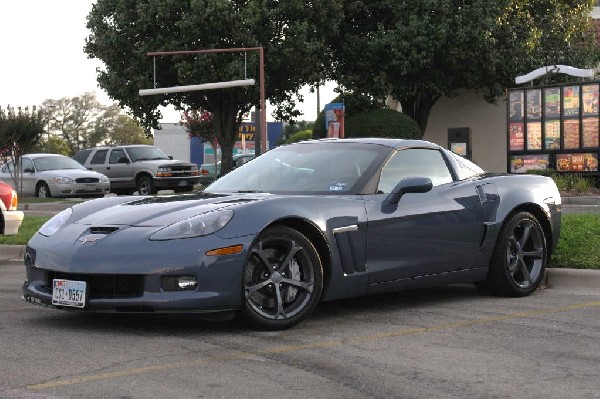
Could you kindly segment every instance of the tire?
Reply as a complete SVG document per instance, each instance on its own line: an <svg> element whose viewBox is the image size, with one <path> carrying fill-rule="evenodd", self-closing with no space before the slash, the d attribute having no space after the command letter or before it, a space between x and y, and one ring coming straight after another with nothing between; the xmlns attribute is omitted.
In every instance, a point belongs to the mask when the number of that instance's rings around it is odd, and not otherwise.
<svg viewBox="0 0 600 399"><path fill-rule="evenodd" d="M243 320L260 329L271 330L281 330L294 326L305 318L312 312L319 302L323 285L323 274L321 262L316 250L310 241L301 233L288 227L281 226L267 229L258 238L253 246L243 274L242 310L241 315Z"/></svg>
<svg viewBox="0 0 600 399"><path fill-rule="evenodd" d="M486 280L475 285L484 292L503 296L520 297L528 295L538 288L544 276L548 258L546 239L543 229L537 219L531 214L527 212L520 212L511 216L504 224L499 234Z"/></svg>
<svg viewBox="0 0 600 399"><path fill-rule="evenodd" d="M36 197L41 198L48 198L52 197L51 194L50 190L48 186L45 182L39 182L36 187L35 193Z"/></svg>
<svg viewBox="0 0 600 399"><path fill-rule="evenodd" d="M151 177L147 176L142 176L137 182L137 189L139 194L142 195L152 195L156 194L156 191L153 180Z"/></svg>

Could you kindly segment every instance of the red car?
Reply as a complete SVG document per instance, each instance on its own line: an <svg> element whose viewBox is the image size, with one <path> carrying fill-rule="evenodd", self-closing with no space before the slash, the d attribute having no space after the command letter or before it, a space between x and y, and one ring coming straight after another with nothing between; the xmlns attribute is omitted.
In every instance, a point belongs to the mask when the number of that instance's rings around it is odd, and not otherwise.
<svg viewBox="0 0 600 399"><path fill-rule="evenodd" d="M23 220L24 215L22 211L17 211L17 206L18 202L17 193L11 186L1 181L0 182L0 208L2 216L0 222L0 233L7 235L14 235L18 233L18 230Z"/></svg>

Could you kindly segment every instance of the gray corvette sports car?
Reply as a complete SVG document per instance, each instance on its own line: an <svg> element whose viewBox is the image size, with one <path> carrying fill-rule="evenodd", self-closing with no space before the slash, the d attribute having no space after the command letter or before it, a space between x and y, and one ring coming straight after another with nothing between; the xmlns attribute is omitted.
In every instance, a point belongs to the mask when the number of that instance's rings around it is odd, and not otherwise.
<svg viewBox="0 0 600 399"><path fill-rule="evenodd" d="M56 308L86 311L137 312L232 312L264 330L289 328L308 316L319 302L396 290L470 281L485 292L510 296L527 296L539 286L560 234L560 195L551 178L534 175L490 175L471 162L427 141L384 139L326 139L277 147L226 175L201 192L183 195L103 198L75 205L49 220L30 241L25 252L26 278L22 288L24 301Z"/></svg>

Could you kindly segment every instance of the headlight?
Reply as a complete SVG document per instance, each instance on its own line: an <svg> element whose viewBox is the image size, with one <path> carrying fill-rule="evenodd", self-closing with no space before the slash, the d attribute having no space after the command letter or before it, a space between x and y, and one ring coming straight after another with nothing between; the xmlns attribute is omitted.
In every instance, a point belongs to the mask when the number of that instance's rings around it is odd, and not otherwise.
<svg viewBox="0 0 600 399"><path fill-rule="evenodd" d="M230 221L234 214L232 210L225 210L221 211L216 211L192 217L173 224L166 227L153 234L149 240L166 240L188 238L208 235L216 232L221 229Z"/></svg>
<svg viewBox="0 0 600 399"><path fill-rule="evenodd" d="M51 180L55 183L58 184L72 184L73 182L74 181L70 178L66 177L55 177Z"/></svg>
<svg viewBox="0 0 600 399"><path fill-rule="evenodd" d="M109 182L109 178L106 176L102 176L101 178L101 182L105 183L108 182Z"/></svg>
<svg viewBox="0 0 600 399"><path fill-rule="evenodd" d="M72 207L64 210L57 214L45 223L38 231L42 235L46 236L50 236L54 234L70 217L72 213Z"/></svg>

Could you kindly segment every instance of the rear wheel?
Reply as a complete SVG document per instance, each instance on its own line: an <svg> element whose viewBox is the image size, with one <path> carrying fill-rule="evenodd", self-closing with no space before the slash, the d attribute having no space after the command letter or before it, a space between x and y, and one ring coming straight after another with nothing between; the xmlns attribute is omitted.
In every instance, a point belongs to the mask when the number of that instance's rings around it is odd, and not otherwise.
<svg viewBox="0 0 600 399"><path fill-rule="evenodd" d="M488 275L485 281L478 284L478 287L484 291L499 295L519 297L528 295L540 285L544 275L548 258L546 239L543 229L535 217L527 212L520 212L510 217L504 225L498 237Z"/></svg>
<svg viewBox="0 0 600 399"><path fill-rule="evenodd" d="M254 326L262 329L277 330L288 328L298 323L310 314L314 309L319 301L323 284L322 275L322 266L317 252L311 242L301 233L293 229L281 226L267 229L261 234L251 250L251 255L245 267L243 278L243 298L242 316Z"/></svg>
<svg viewBox="0 0 600 399"><path fill-rule="evenodd" d="M143 176L138 180L137 184L137 188L140 195L151 195L156 194L156 191L153 180L151 177L147 176Z"/></svg>
<svg viewBox="0 0 600 399"><path fill-rule="evenodd" d="M48 186L45 182L39 182L36 187L36 197L41 198L49 198L51 197L51 193Z"/></svg>

